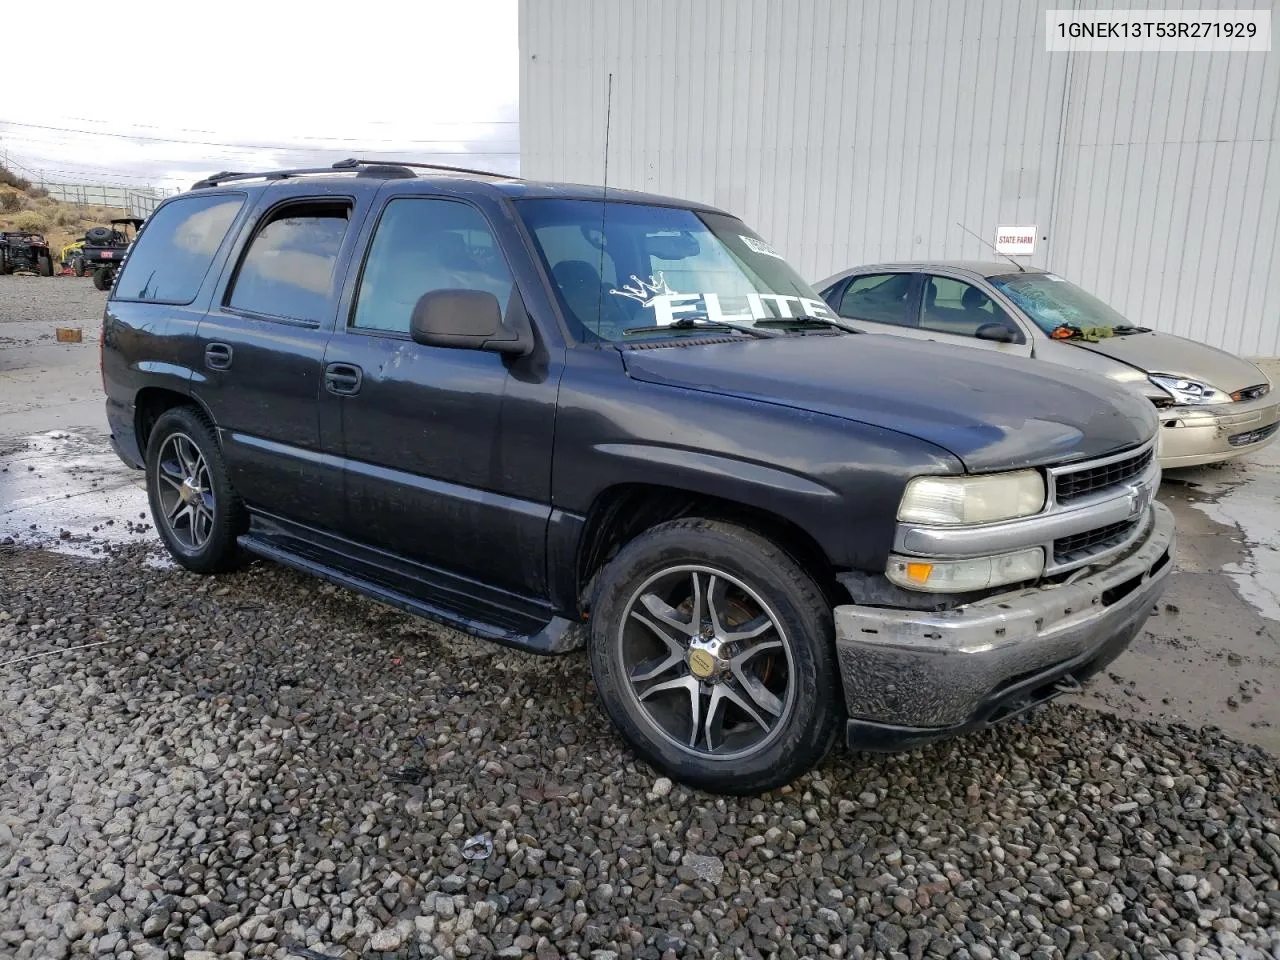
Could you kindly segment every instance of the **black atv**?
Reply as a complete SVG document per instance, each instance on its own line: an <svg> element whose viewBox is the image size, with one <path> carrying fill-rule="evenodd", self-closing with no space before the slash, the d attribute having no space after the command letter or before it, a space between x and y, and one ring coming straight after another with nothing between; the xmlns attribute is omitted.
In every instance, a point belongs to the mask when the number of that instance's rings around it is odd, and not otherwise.
<svg viewBox="0 0 1280 960"><path fill-rule="evenodd" d="M46 238L42 235L25 231L0 232L0 275L27 272L47 277L53 276L53 255Z"/></svg>
<svg viewBox="0 0 1280 960"><path fill-rule="evenodd" d="M111 219L109 227L100 226L92 228L86 232L83 245L78 256L72 260L73 271L77 277L92 273L94 286L99 290L109 290L133 240L144 221L135 217Z"/></svg>

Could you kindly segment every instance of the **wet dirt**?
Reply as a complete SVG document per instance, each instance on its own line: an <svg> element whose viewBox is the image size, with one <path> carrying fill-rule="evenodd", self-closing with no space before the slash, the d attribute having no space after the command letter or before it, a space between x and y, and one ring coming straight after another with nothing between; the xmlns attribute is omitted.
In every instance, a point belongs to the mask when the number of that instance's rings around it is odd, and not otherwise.
<svg viewBox="0 0 1280 960"><path fill-rule="evenodd" d="M1158 498L1174 512L1177 530L1176 567L1165 593L1144 630L1125 653L1076 700L1103 706L1121 714L1216 726L1241 739L1280 753L1280 445L1274 444L1238 462L1166 472ZM1274 367L1269 371L1274 381L1280 380Z"/></svg>
<svg viewBox="0 0 1280 960"><path fill-rule="evenodd" d="M71 430L56 430L28 437L0 441L0 544L19 543L86 557L108 557L116 546L141 542L155 543L157 561L161 552L152 527L142 473L128 469L111 450L106 436L90 427Z"/></svg>
<svg viewBox="0 0 1280 960"><path fill-rule="evenodd" d="M26 436L47 430L88 425L106 431L101 379L98 363L101 319L107 296L84 278L0 276L0 437ZM83 337L81 343L60 343L54 338L57 327L79 328Z"/></svg>

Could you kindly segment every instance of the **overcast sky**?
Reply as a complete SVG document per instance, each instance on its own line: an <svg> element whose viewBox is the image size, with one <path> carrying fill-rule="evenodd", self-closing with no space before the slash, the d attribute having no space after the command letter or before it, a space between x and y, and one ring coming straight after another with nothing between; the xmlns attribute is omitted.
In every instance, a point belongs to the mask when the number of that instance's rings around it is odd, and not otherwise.
<svg viewBox="0 0 1280 960"><path fill-rule="evenodd" d="M56 59L40 55L50 69L49 83L38 97L7 96L0 103L0 150L25 176L35 169L53 180L185 188L202 175L226 169L248 170L328 164L351 155L419 160L511 172L519 171L517 0L393 0L318 6L232 0L203 4L135 0L114 7L112 16L73 20L56 34Z"/></svg>

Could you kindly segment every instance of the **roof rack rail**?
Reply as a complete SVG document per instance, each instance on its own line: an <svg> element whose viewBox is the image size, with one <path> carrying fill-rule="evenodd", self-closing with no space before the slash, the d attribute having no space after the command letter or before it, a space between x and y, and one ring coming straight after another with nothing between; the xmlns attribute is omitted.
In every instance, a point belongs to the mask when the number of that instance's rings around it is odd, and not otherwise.
<svg viewBox="0 0 1280 960"><path fill-rule="evenodd" d="M364 166L397 166L409 168L434 170L516 180L523 179L515 175L464 167L419 162L399 161L384 161L353 158L349 158L332 164L335 169L352 169Z"/></svg>
<svg viewBox="0 0 1280 960"><path fill-rule="evenodd" d="M463 167L415 162L374 160L349 158L336 162L328 167L299 168L260 172L223 171L212 175L193 184L191 189L200 189L243 180L279 180L298 176L328 174L336 172L356 172L357 176L383 177L387 179L400 179L414 176L410 168L432 170L507 179L522 179L514 175Z"/></svg>
<svg viewBox="0 0 1280 960"><path fill-rule="evenodd" d="M225 171L210 176L193 184L191 189L197 189L219 185L224 183L245 180L279 180L301 175L329 173L334 173L333 169L329 167L315 167L256 172L243 172Z"/></svg>

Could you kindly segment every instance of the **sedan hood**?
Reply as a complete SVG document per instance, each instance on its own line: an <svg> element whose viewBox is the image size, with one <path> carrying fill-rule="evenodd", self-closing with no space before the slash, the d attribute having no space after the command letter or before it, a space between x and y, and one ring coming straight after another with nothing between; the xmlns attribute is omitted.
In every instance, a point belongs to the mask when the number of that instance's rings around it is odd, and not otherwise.
<svg viewBox="0 0 1280 960"><path fill-rule="evenodd" d="M1016 357L982 355L945 346L874 335L792 337L714 344L702 343L622 349L627 374L636 380L745 398L838 417L908 434L950 451L973 473L1073 461L1117 452L1151 439L1156 427L1154 408L1144 398L1103 378Z"/></svg>
<svg viewBox="0 0 1280 960"><path fill-rule="evenodd" d="M1167 333L1151 332L1110 337L1096 342L1066 341L1077 347L1121 361L1147 373L1163 373L1202 381L1228 393L1267 382L1267 377L1252 363L1221 350Z"/></svg>

